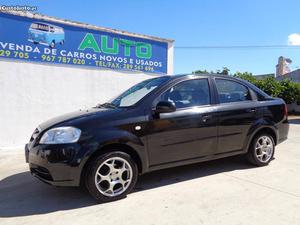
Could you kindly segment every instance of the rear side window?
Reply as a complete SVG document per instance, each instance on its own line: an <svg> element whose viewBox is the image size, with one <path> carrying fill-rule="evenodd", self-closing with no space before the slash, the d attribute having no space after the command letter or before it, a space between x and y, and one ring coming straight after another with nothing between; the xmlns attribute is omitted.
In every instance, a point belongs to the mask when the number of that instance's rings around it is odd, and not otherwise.
<svg viewBox="0 0 300 225"><path fill-rule="evenodd" d="M184 81L180 83L175 85L171 88L162 94L160 98L161 101L169 101L174 103L178 109L196 106L206 105L210 104L210 97L208 80L206 79L196 79L192 80Z"/></svg>
<svg viewBox="0 0 300 225"><path fill-rule="evenodd" d="M235 102L243 101L252 100L251 95L249 89L245 86L237 82L229 80L223 79L216 79L216 84L219 96L220 103L224 103Z"/></svg>

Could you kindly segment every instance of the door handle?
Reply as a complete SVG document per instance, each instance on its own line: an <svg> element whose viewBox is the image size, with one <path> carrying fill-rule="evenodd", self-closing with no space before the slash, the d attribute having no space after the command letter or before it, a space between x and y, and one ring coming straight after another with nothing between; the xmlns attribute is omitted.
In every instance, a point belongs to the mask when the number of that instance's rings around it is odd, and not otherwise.
<svg viewBox="0 0 300 225"><path fill-rule="evenodd" d="M212 118L212 116L210 115L203 115L202 117L202 121L204 122L208 122L206 121Z"/></svg>

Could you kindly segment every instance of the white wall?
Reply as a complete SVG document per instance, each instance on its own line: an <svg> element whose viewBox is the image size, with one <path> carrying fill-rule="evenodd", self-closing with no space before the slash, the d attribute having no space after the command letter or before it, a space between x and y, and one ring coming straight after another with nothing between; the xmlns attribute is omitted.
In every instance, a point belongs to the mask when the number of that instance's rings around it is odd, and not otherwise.
<svg viewBox="0 0 300 225"><path fill-rule="evenodd" d="M156 75L142 73L130 72L126 72L98 69L90 69L74 67L68 67L56 65L45 65L33 63L13 61L0 61L0 149L10 147L20 146L26 143L29 139L33 131L38 124L52 117L65 113L80 109L94 106L98 103L106 101L128 88L128 87L145 79L153 77ZM173 62L173 58L169 59Z"/></svg>
<svg viewBox="0 0 300 225"><path fill-rule="evenodd" d="M174 65L173 67L174 63L174 43L172 42L168 42L168 54L167 58L168 60L167 69L167 73L169 74L173 74L174 72Z"/></svg>
<svg viewBox="0 0 300 225"><path fill-rule="evenodd" d="M297 103L293 103L291 104L287 104L288 108L288 112L291 113L299 113L300 111L300 105L297 104Z"/></svg>

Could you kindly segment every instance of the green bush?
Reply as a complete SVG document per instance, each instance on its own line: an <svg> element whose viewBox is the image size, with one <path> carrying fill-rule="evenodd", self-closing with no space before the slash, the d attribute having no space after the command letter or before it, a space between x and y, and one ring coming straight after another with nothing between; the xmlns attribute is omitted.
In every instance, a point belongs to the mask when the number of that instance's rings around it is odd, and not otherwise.
<svg viewBox="0 0 300 225"><path fill-rule="evenodd" d="M269 77L261 79L258 79L250 73L246 72L247 73L243 73L237 72L234 76L248 81L255 85L262 90L271 96L276 97L282 98L285 102L289 104L295 102L300 103L300 83L295 83L288 79L285 79L281 81L277 81L274 77Z"/></svg>
<svg viewBox="0 0 300 225"><path fill-rule="evenodd" d="M260 80L257 80L257 86L265 92L271 96L275 97L279 97L282 91L282 87L280 83L272 77L268 77Z"/></svg>
<svg viewBox="0 0 300 225"><path fill-rule="evenodd" d="M234 76L247 81L255 85L256 85L258 80L251 74L253 73L243 72L245 73L238 72L234 74Z"/></svg>
<svg viewBox="0 0 300 225"><path fill-rule="evenodd" d="M292 81L288 79L283 79L285 80L280 81L281 91L278 96L279 97L284 99L286 103L291 104L289 103L297 102L299 99L300 90L298 85L296 84L298 83L292 82Z"/></svg>

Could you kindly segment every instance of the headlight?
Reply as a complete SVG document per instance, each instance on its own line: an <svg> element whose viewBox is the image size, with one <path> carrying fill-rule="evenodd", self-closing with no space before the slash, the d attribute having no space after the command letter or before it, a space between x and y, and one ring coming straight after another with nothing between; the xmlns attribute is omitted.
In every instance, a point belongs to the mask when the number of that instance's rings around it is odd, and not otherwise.
<svg viewBox="0 0 300 225"><path fill-rule="evenodd" d="M80 137L81 133L81 130L77 128L73 127L57 127L59 128L54 128L49 130L45 132L40 140L39 144L57 144L74 143L78 141Z"/></svg>

